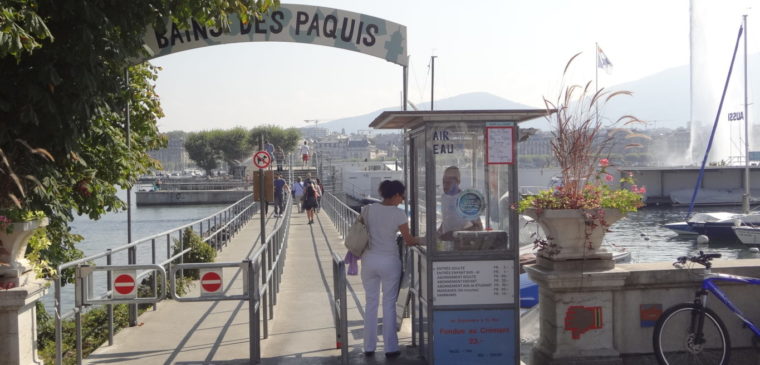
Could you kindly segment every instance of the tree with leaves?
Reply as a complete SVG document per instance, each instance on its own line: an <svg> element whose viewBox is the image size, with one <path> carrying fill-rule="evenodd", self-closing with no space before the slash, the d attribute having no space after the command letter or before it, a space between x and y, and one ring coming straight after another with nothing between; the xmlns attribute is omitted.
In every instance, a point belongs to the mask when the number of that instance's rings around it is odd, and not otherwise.
<svg viewBox="0 0 760 365"><path fill-rule="evenodd" d="M134 60L144 58L143 37L146 28L151 25L158 26L167 18L180 25L192 18L205 25L229 29L229 13L238 13L243 23L279 4L278 0L234 0L218 2L206 0L183 2L163 0L130 1L44 0L12 0L0 2L0 86L0 215L13 216L20 212L41 211L51 220L46 232L52 243L40 255L53 265L81 256L73 245L82 238L71 233L69 227L75 213L97 219L106 212L124 209L126 205L116 195L118 188L129 188L140 175L159 166L146 152L165 145L165 139L159 134L156 122L162 113L154 85L158 70L147 63L133 65ZM128 135L125 115L128 109L130 120Z"/></svg>
<svg viewBox="0 0 760 365"><path fill-rule="evenodd" d="M265 142L266 140L270 141L274 146L282 148L286 153L291 152L295 149L302 137L300 131L295 128L290 128L284 129L281 127L273 125L266 125L252 128L248 135L247 143L250 148L255 151L260 150L260 142L262 135Z"/></svg>
<svg viewBox="0 0 760 365"><path fill-rule="evenodd" d="M194 161L197 166L205 171L207 176L211 176L213 170L218 167L217 161L220 155L219 151L212 146L211 139L212 132L207 131L188 133L184 146L190 159Z"/></svg>
<svg viewBox="0 0 760 365"><path fill-rule="evenodd" d="M237 127L230 130L212 130L210 134L210 143L213 149L219 152L221 158L226 162L228 166L236 166L240 164L242 160L251 154L252 150L246 143L248 132L244 127Z"/></svg>

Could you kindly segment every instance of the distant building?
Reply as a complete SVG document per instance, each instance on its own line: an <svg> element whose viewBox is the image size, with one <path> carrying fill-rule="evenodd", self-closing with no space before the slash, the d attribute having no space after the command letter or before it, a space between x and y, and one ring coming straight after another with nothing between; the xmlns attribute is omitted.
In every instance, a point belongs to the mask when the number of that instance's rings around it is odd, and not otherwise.
<svg viewBox="0 0 760 365"><path fill-rule="evenodd" d="M365 159L370 160L375 158L376 149L370 142L367 138L361 139L354 139L348 141L347 150L347 159L357 159L361 160Z"/></svg>
<svg viewBox="0 0 760 365"><path fill-rule="evenodd" d="M348 137L344 135L333 134L319 139L316 142L315 150L325 158L337 160L347 159L348 151Z"/></svg>
<svg viewBox="0 0 760 365"><path fill-rule="evenodd" d="M328 129L324 128L316 127L306 127L302 128L298 128L304 138L309 139L318 139L327 136L329 133Z"/></svg>
<svg viewBox="0 0 760 365"><path fill-rule="evenodd" d="M191 161L184 147L186 133L181 131L176 131L165 134L168 138L168 144L166 148L150 151L148 153L151 157L161 162L161 163L165 171L183 171L191 166Z"/></svg>

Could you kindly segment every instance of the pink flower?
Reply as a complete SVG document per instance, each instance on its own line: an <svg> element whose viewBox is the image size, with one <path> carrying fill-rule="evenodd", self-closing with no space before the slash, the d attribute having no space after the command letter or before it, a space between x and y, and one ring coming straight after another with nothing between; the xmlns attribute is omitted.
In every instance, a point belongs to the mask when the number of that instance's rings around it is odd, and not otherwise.
<svg viewBox="0 0 760 365"><path fill-rule="evenodd" d="M607 158L602 158L599 163L601 167L605 167L609 166L609 162Z"/></svg>
<svg viewBox="0 0 760 365"><path fill-rule="evenodd" d="M644 194L646 193L646 189L645 186L643 186L639 188L638 193L640 194Z"/></svg>
<svg viewBox="0 0 760 365"><path fill-rule="evenodd" d="M614 180L613 176L609 174L605 174L605 178L604 176L605 181L610 182L612 182Z"/></svg>

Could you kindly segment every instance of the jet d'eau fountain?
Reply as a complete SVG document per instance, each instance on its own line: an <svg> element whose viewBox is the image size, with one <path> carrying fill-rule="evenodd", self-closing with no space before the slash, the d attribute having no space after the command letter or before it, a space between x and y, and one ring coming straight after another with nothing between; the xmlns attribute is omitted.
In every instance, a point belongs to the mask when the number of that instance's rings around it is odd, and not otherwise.
<svg viewBox="0 0 760 365"><path fill-rule="evenodd" d="M759 151L758 140L752 140L753 125L760 119L757 108L752 107L757 101L751 87L745 88L745 77L755 71L760 71L760 65L745 64L746 50L740 42L733 69L729 79L729 70L734 49L736 45L738 32L742 23L742 15L747 15L748 29L752 29L753 16L749 1L743 0L719 2L704 0L691 0L690 20L691 24L690 35L691 54L690 67L691 142L689 155L694 164L699 164L703 159L707 146L727 79L728 83L723 103L708 160L710 165L744 165L746 156L745 145L749 146L750 151ZM745 121L749 122L749 141L745 141ZM745 112L745 91L748 98L747 107Z"/></svg>

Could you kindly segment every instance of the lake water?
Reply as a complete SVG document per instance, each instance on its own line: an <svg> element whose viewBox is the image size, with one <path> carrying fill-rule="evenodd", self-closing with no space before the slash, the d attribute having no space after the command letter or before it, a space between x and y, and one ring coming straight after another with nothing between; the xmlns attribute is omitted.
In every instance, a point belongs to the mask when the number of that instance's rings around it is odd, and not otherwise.
<svg viewBox="0 0 760 365"><path fill-rule="evenodd" d="M632 253L632 263L645 262L672 261L677 257L696 253L700 250L721 253L724 258L732 259L739 258L760 258L760 255L750 252L749 247L742 244L738 241L716 241L701 245L696 244L696 236L679 236L668 229L662 227L663 224L678 221L684 221L688 207L650 207L641 209L637 212L629 214L610 228L611 232L605 234L605 240L616 246L624 248ZM740 213L741 207L729 206L727 207L704 207L696 208L695 212L714 212L723 211Z"/></svg>
<svg viewBox="0 0 760 365"><path fill-rule="evenodd" d="M132 201L132 241L167 231L193 222L212 215L230 205L228 204L160 206L136 207L133 192ZM87 256L101 253L108 249L124 245L128 243L127 211L106 214L97 221L92 220L85 216L76 217L71 225L73 233L82 235L85 239L76 245ZM74 285L68 284L63 287L62 294L62 302L65 312L72 307ZM47 295L41 300L49 312L53 310L54 302L54 290L52 286ZM149 248L138 250L138 263L148 263L150 258L144 257L150 253ZM159 260L166 258L164 240L157 250ZM118 264L127 259L123 253L114 257L114 264ZM122 200L126 200L126 191L120 191L119 196Z"/></svg>
<svg viewBox="0 0 760 365"><path fill-rule="evenodd" d="M711 242L706 245L697 245L695 236L679 236L661 226L666 223L683 220L688 208L682 207L649 207L629 214L611 227L605 238L607 242L631 252L633 263L644 262L672 261L677 257L695 253L700 250L722 253L724 258L760 258L760 255L749 252L749 248L738 242ZM132 225L132 238L135 240L173 229L209 216L228 206L224 204L218 205L170 206L154 207L135 207L133 198ZM77 246L89 256L127 243L127 211L107 214L98 221L93 221L85 217L78 217L72 224L72 230L86 238ZM699 212L716 211L740 212L740 207L710 207L695 209ZM65 307L70 307L72 285L66 285L63 290ZM43 300L47 308L52 309L52 289ZM126 193L122 192L122 199L126 199Z"/></svg>

